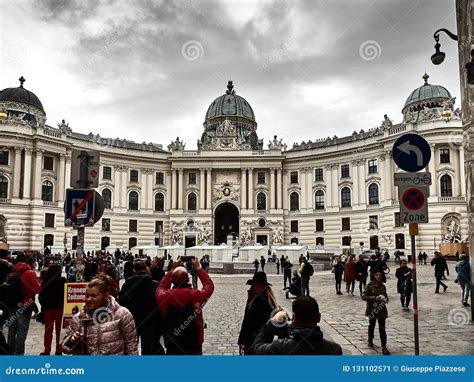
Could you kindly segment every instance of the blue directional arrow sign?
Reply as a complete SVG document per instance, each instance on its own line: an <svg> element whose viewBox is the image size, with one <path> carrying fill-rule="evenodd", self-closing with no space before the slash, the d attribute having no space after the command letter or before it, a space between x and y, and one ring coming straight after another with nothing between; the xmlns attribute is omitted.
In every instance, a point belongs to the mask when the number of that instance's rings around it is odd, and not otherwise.
<svg viewBox="0 0 474 382"><path fill-rule="evenodd" d="M416 134L407 133L397 139L393 146L393 158L398 167L407 172L416 172L425 168L429 163L431 156L431 151L428 142L422 137Z"/></svg>

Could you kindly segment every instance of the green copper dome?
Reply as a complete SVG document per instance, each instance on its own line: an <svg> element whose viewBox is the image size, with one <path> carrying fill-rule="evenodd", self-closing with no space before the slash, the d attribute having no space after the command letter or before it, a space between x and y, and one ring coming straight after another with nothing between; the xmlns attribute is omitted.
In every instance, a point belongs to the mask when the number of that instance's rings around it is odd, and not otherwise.
<svg viewBox="0 0 474 382"><path fill-rule="evenodd" d="M235 90L233 90L233 81L228 81L227 90L225 94L215 99L208 108L205 119L206 122L214 118L230 116L243 117L255 121L255 116L251 106L244 98L235 94Z"/></svg>
<svg viewBox="0 0 474 382"><path fill-rule="evenodd" d="M433 104L433 106L437 106L441 104L443 100L451 99L452 97L448 90L444 87L439 85L432 85L427 82L429 77L426 73L423 77L425 83L420 87L416 89L410 94L405 103L403 110L403 112L407 109L419 109L425 106L431 106L428 104Z"/></svg>

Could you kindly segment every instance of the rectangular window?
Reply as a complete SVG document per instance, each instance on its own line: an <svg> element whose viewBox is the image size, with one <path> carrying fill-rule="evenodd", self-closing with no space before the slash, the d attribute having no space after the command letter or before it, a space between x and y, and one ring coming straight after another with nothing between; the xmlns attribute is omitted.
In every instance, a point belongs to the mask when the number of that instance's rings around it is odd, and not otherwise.
<svg viewBox="0 0 474 382"><path fill-rule="evenodd" d="M450 163L450 154L449 149L440 149L440 163Z"/></svg>
<svg viewBox="0 0 474 382"><path fill-rule="evenodd" d="M129 232L138 232L137 225L137 220L129 220Z"/></svg>
<svg viewBox="0 0 474 382"><path fill-rule="evenodd" d="M341 165L341 178L348 178L350 177L349 172L349 165L347 164L343 165Z"/></svg>
<svg viewBox="0 0 474 382"><path fill-rule="evenodd" d="M297 171L294 171L290 172L290 183L293 184L297 184L298 182L298 173Z"/></svg>
<svg viewBox="0 0 474 382"><path fill-rule="evenodd" d="M351 242L352 240L351 236L343 236L342 239L342 245L345 246L351 246Z"/></svg>
<svg viewBox="0 0 474 382"><path fill-rule="evenodd" d="M190 172L188 175L188 184L193 185L197 184L196 183L197 178L196 177L196 173L194 172Z"/></svg>
<svg viewBox="0 0 474 382"><path fill-rule="evenodd" d="M109 218L102 218L102 231L110 231L111 223L111 219Z"/></svg>
<svg viewBox="0 0 474 382"><path fill-rule="evenodd" d="M44 156L43 161L43 169L53 171L54 167L54 158L50 156Z"/></svg>
<svg viewBox="0 0 474 382"><path fill-rule="evenodd" d="M369 230L378 230L378 216L376 215L372 215L374 216L369 216Z"/></svg>
<svg viewBox="0 0 474 382"><path fill-rule="evenodd" d="M130 182L138 182L138 170L130 170Z"/></svg>
<svg viewBox="0 0 474 382"><path fill-rule="evenodd" d="M322 181L324 180L323 175L323 169L321 168L317 168L319 169L315 169L315 181Z"/></svg>
<svg viewBox="0 0 474 382"><path fill-rule="evenodd" d="M162 233L163 231L163 221L159 220L161 221L155 221L155 233Z"/></svg>
<svg viewBox="0 0 474 382"><path fill-rule="evenodd" d="M323 232L324 230L324 219L316 219L316 232Z"/></svg>
<svg viewBox="0 0 474 382"><path fill-rule="evenodd" d="M103 179L106 180L111 180L112 178L112 171L111 167L105 166L103 168Z"/></svg>
<svg viewBox="0 0 474 382"><path fill-rule="evenodd" d="M47 228L54 228L55 226L55 214L50 213L46 213L45 216L45 221L44 226Z"/></svg>
<svg viewBox="0 0 474 382"><path fill-rule="evenodd" d="M162 172L156 172L156 182L154 182L158 185L163 185L164 183L164 173Z"/></svg>
<svg viewBox="0 0 474 382"><path fill-rule="evenodd" d="M9 151L0 151L0 165L8 165L9 163Z"/></svg>
<svg viewBox="0 0 474 382"><path fill-rule="evenodd" d="M394 226L397 227L402 227L405 225L401 222L400 218L400 214L399 212L395 212L394 215Z"/></svg>
<svg viewBox="0 0 474 382"><path fill-rule="evenodd" d="M369 174L374 174L378 172L377 160L375 159L373 159L368 161L368 170Z"/></svg>
<svg viewBox="0 0 474 382"><path fill-rule="evenodd" d="M290 232L295 233L299 232L298 231L298 220L292 220L290 223Z"/></svg>
<svg viewBox="0 0 474 382"><path fill-rule="evenodd" d="M351 218L346 217L341 219L341 225L342 231L349 231L351 230L350 219Z"/></svg>
<svg viewBox="0 0 474 382"><path fill-rule="evenodd" d="M265 184L265 172L258 172L257 175L257 184Z"/></svg>

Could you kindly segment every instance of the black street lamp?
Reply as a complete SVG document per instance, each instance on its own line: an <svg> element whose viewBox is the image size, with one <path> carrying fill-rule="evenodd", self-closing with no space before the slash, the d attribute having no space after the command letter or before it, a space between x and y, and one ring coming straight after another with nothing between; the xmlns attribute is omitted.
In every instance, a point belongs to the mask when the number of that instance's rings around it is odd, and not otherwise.
<svg viewBox="0 0 474 382"><path fill-rule="evenodd" d="M431 56L431 60L434 65L438 65L442 63L443 62L446 55L445 53L440 51L441 46L439 42L439 32L444 32L452 39L456 41L458 40L458 36L454 34L448 30L444 28L442 28L435 31L433 36L436 42L435 46L435 53Z"/></svg>

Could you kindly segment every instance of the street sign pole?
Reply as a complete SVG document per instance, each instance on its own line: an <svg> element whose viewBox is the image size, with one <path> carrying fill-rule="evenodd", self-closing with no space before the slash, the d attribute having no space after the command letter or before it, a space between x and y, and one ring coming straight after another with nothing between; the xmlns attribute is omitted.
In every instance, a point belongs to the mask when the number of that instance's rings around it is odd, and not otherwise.
<svg viewBox="0 0 474 382"><path fill-rule="evenodd" d="M80 162L79 163L80 167L79 172L80 176L79 183L79 188L87 188L88 184L88 159L89 157L86 151L82 150L79 157ZM78 229L76 255L76 259L82 259L84 255L85 231L85 227L81 225Z"/></svg>
<svg viewBox="0 0 474 382"><path fill-rule="evenodd" d="M417 224L411 223L409 228L411 240L412 265L412 271L413 293L413 306L414 328L415 351L415 355L419 355L419 338L418 315L417 287L416 259L415 236L414 231L418 230Z"/></svg>

